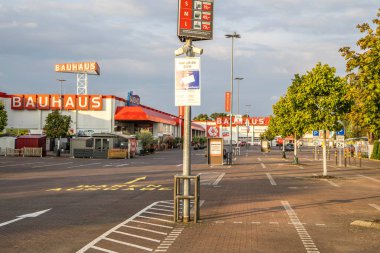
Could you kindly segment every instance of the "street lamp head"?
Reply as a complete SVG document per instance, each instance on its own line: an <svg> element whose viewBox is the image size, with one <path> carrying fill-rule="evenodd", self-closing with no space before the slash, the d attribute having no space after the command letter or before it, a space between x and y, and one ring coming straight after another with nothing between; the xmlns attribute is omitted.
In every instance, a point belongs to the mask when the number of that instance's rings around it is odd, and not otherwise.
<svg viewBox="0 0 380 253"><path fill-rule="evenodd" d="M226 34L225 37L228 38L241 38L240 34L238 34L235 32L232 34Z"/></svg>
<svg viewBox="0 0 380 253"><path fill-rule="evenodd" d="M239 80L240 81L244 79L245 78L240 77L236 77L235 80Z"/></svg>
<svg viewBox="0 0 380 253"><path fill-rule="evenodd" d="M57 81L62 82L67 81L64 79L57 79Z"/></svg>

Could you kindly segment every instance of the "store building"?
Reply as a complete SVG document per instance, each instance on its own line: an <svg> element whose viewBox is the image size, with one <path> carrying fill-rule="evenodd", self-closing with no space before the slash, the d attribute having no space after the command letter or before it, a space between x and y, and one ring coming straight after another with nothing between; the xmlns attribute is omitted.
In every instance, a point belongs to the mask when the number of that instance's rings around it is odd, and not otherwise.
<svg viewBox="0 0 380 253"><path fill-rule="evenodd" d="M130 92L127 99L125 99L111 95L78 95L66 94L62 95L56 94L14 94L12 95L0 92L0 101L4 104L8 117L8 124L5 128L12 129L43 129L48 114L55 110L60 110L63 115L71 116L72 122L70 128L70 133L84 136L96 133L103 133L122 132L126 134L135 134L144 129L149 130L156 137L167 135L171 135L174 137L181 137L181 128L183 125L183 119L177 116L140 104L140 97ZM205 129L201 126L197 124L192 124L193 135L205 135Z"/></svg>
<svg viewBox="0 0 380 253"><path fill-rule="evenodd" d="M232 117L232 139L233 143L243 142L247 142L253 145L260 145L261 135L268 129L269 123L269 117L258 117L242 118L238 118ZM196 121L195 123L202 125L206 129L206 133L207 137L215 137L224 138L228 143L230 136L229 117L222 117L217 119L214 121Z"/></svg>

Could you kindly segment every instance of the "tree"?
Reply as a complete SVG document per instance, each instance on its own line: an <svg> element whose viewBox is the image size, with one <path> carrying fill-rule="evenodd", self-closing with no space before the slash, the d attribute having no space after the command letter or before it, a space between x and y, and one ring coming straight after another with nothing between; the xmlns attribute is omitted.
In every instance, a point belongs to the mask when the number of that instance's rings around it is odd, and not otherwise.
<svg viewBox="0 0 380 253"><path fill-rule="evenodd" d="M347 78L351 86L350 94L355 103L349 116L350 122L355 122L357 126L367 130L370 142L372 143L374 139L380 137L380 18L380 8L377 14L377 18L373 20L373 24L377 27L373 28L367 23L364 23L356 26L363 35L363 37L356 42L360 49L359 51L352 50L350 47L344 47L339 50L346 61L346 66Z"/></svg>
<svg viewBox="0 0 380 253"><path fill-rule="evenodd" d="M216 118L222 117L226 117L229 115L226 113L212 113L210 116L210 117L212 120L216 120Z"/></svg>
<svg viewBox="0 0 380 253"><path fill-rule="evenodd" d="M5 109L4 105L1 101L0 103L0 132L2 132L5 128L7 126L7 122L8 118L7 117L7 113Z"/></svg>
<svg viewBox="0 0 380 253"><path fill-rule="evenodd" d="M148 130L141 130L137 135L137 139L141 141L142 145L143 148L145 152L149 150L150 149L152 144L154 143L154 139L152 133Z"/></svg>
<svg viewBox="0 0 380 253"><path fill-rule="evenodd" d="M210 119L208 115L206 114L199 114L199 115L193 118L193 120L198 121L206 121Z"/></svg>
<svg viewBox="0 0 380 253"><path fill-rule="evenodd" d="M299 138L304 135L308 128L310 123L308 115L305 112L305 105L303 99L303 76L296 74L292 81L292 85L288 88L285 96L280 98L280 99L273 107L273 111L275 116L270 122L270 126L268 129L276 134L280 135L284 137L291 135L293 136L296 144L298 139ZM298 148L295 144L294 153L294 163L298 165ZM284 158L286 156L283 154Z"/></svg>
<svg viewBox="0 0 380 253"><path fill-rule="evenodd" d="M47 118L46 117L44 129L46 130L46 133L47 137L54 138L65 137L69 136L69 130L71 122L71 116L63 115L58 111L60 110L56 110L51 113L50 112Z"/></svg>
<svg viewBox="0 0 380 253"><path fill-rule="evenodd" d="M297 86L297 103L302 105L303 113L297 116L302 116L302 121L307 121L307 130L324 130L323 161L323 176L327 176L326 138L326 130L339 130L338 122L343 119L345 114L350 112L352 101L348 95L349 87L345 79L336 75L336 69L326 64L324 65L318 63L312 70L303 75L301 84Z"/></svg>

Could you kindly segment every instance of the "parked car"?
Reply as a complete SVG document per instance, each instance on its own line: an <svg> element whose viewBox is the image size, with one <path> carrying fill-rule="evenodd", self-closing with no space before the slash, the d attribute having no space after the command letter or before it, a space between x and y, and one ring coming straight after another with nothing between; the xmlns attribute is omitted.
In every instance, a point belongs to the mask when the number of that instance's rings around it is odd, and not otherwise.
<svg viewBox="0 0 380 253"><path fill-rule="evenodd" d="M294 151L294 144L293 143L289 143L285 145L285 151Z"/></svg>

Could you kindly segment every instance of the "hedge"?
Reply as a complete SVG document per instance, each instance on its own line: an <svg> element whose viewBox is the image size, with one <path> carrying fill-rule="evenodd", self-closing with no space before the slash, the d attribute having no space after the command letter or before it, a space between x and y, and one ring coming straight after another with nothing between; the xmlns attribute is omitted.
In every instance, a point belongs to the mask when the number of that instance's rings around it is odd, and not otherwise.
<svg viewBox="0 0 380 253"><path fill-rule="evenodd" d="M372 159L380 160L380 143L379 141L375 141L374 143L374 147L373 152L371 156L371 160Z"/></svg>

